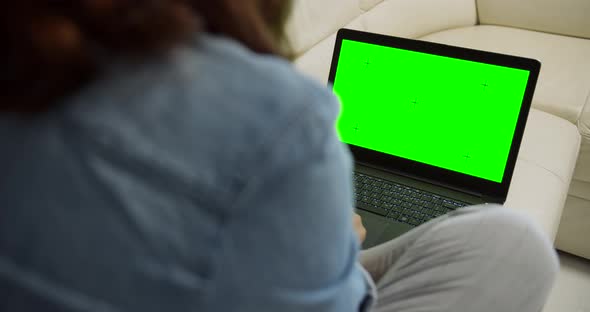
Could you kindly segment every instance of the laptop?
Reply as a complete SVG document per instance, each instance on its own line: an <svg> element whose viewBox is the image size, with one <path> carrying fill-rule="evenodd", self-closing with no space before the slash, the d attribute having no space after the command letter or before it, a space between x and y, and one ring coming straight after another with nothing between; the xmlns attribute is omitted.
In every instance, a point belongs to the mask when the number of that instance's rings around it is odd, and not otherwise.
<svg viewBox="0 0 590 312"><path fill-rule="evenodd" d="M506 199L523 135L541 65L537 60L427 42L344 29L338 32L328 81L341 102L341 112L336 124L338 137L349 146L355 159L354 183L357 213L361 215L368 234L363 247L368 248L392 239L426 222L465 206L487 203L503 204Z"/></svg>

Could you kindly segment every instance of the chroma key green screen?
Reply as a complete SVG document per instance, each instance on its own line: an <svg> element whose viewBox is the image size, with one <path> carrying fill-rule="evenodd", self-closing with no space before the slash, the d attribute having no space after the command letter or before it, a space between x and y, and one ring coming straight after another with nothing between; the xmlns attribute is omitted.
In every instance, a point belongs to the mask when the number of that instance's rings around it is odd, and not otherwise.
<svg viewBox="0 0 590 312"><path fill-rule="evenodd" d="M337 130L341 140L345 143L454 171L500 183L503 177L530 71L428 54L348 40L343 40L333 88L342 103L341 114L337 122Z"/></svg>

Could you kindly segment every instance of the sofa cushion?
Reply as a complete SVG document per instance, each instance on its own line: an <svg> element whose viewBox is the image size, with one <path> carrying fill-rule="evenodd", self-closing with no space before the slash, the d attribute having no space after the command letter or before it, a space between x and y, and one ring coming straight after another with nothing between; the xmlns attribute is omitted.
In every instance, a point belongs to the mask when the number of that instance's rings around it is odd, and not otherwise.
<svg viewBox="0 0 590 312"><path fill-rule="evenodd" d="M551 238L555 238L558 228L563 208L574 169L580 144L580 135L574 125L562 119L538 110L531 109L513 178L505 206L520 210L530 215L542 225Z"/></svg>
<svg viewBox="0 0 590 312"><path fill-rule="evenodd" d="M540 60L543 64L533 103L534 107L563 118L573 123L578 121L590 90L590 40L549 34L512 28L493 26L476 26L444 31L426 36L420 39L431 41L503 53L525 56Z"/></svg>
<svg viewBox="0 0 590 312"><path fill-rule="evenodd" d="M328 79L332 56L332 52L335 44L336 34L333 34L296 59L294 63L298 70L299 70L306 75L323 84L327 83Z"/></svg>
<svg viewBox="0 0 590 312"><path fill-rule="evenodd" d="M515 27L548 32L572 36L590 38L590 18L587 17L590 12L590 1L586 0L517 0L477 0L479 17L480 23Z"/></svg>
<svg viewBox="0 0 590 312"><path fill-rule="evenodd" d="M319 82L323 84L327 84L329 73L336 38L336 34L334 33L310 49L295 60L295 65L301 72ZM365 30L360 18L357 18L347 25L344 28L359 30Z"/></svg>
<svg viewBox="0 0 590 312"><path fill-rule="evenodd" d="M573 176L572 186L570 190L570 194L583 199L589 201L588 208L590 211L590 141L586 140L583 140L578 158L577 166Z"/></svg>
<svg viewBox="0 0 590 312"><path fill-rule="evenodd" d="M519 159L535 165L547 171L565 183L567 187L572 178L580 148L581 138L575 126L565 120L544 112L534 109L532 109L529 115L521 147L519 153Z"/></svg>
<svg viewBox="0 0 590 312"><path fill-rule="evenodd" d="M588 237L590 237L590 201L574 196L570 195L567 201L566 208L563 213L556 242L557 248L572 254L589 259L590 259L590 245L588 242Z"/></svg>
<svg viewBox="0 0 590 312"><path fill-rule="evenodd" d="M292 14L287 25L286 31L292 48L295 54L299 55L329 36L336 32L342 25L345 25L360 15L362 11L359 6L359 0L324 0L320 1L314 0L295 0Z"/></svg>
<svg viewBox="0 0 590 312"><path fill-rule="evenodd" d="M539 223L550 239L555 240L559 226L561 217L567 196L568 185L548 171L525 160L518 159L507 200L503 206L523 212Z"/></svg>
<svg viewBox="0 0 590 312"><path fill-rule="evenodd" d="M360 0L360 6L362 10L367 11L371 9L377 5L378 4L384 1L385 0Z"/></svg>
<svg viewBox="0 0 590 312"><path fill-rule="evenodd" d="M413 38L426 35L433 32L457 27L472 26L476 24L477 18L475 3L473 0L450 0L446 1L432 0L388 0L382 2L361 16L361 22L363 26L367 31L390 35Z"/></svg>

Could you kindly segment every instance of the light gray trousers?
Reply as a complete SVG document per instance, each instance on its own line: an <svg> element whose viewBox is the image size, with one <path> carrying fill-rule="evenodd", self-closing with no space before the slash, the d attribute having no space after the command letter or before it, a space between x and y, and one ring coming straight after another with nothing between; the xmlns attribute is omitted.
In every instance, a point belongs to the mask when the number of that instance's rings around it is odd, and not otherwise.
<svg viewBox="0 0 590 312"><path fill-rule="evenodd" d="M522 215L511 210L493 205L484 205L461 209L423 225L396 239L362 252L360 262L371 275L378 289L378 299L373 311L382 312L438 311L459 312L538 312L542 310L558 271L558 259L550 241L538 226Z"/></svg>

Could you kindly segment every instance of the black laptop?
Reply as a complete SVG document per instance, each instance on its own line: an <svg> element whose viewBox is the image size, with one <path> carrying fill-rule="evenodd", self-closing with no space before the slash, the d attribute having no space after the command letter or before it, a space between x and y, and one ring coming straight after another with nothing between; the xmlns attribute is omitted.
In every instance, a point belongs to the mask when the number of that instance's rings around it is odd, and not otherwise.
<svg viewBox="0 0 590 312"><path fill-rule="evenodd" d="M338 32L329 78L329 82L342 104L341 113L336 126L341 140L349 145L356 162L354 178L357 211L363 217L368 233L364 249L392 239L423 223L464 206L485 203L505 203L541 65L536 60L421 41L343 29Z"/></svg>

